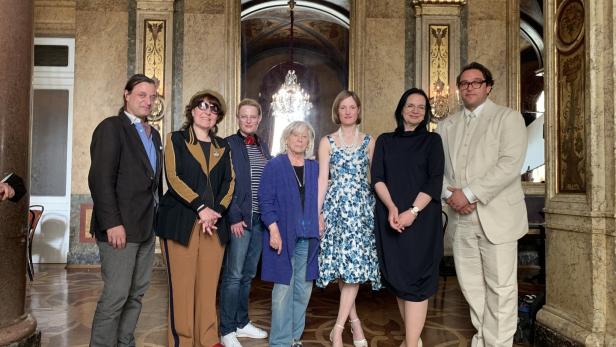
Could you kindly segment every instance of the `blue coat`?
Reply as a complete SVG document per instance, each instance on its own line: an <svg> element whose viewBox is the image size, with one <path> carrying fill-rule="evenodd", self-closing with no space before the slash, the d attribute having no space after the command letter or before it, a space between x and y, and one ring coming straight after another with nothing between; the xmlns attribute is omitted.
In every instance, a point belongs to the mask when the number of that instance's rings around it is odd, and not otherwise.
<svg viewBox="0 0 616 347"><path fill-rule="evenodd" d="M318 163L314 160L305 160L305 202L303 211L301 204L298 186L294 170L286 154L282 154L269 161L264 169L259 188L259 205L261 212L261 219L267 227L276 221L279 229L283 245L281 255L269 246L269 232L264 232L263 244L261 280L289 285L292 274L292 264L291 259L294 252L297 236L297 231L304 227L305 234L310 238L306 274L306 280L315 280L318 276L318 260L319 240L317 202L318 188Z"/></svg>
<svg viewBox="0 0 616 347"><path fill-rule="evenodd" d="M230 225L243 221L247 224L249 229L252 229L252 198L251 175L250 163L244 139L238 134L234 134L226 138L229 144L231 149L233 166L235 174L235 187L233 197L229 207L227 217ZM267 145L259 139L259 145L267 160L271 159Z"/></svg>

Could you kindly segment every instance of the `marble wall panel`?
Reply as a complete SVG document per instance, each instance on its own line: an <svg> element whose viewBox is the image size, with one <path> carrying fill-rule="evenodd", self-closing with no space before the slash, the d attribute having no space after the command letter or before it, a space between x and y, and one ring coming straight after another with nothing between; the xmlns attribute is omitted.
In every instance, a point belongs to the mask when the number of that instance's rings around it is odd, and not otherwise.
<svg viewBox="0 0 616 347"><path fill-rule="evenodd" d="M185 13L184 34L183 81L183 107L188 103L192 95L203 89L212 89L222 94L227 100L228 96L224 95L225 87L224 73L226 64L225 57L225 42L224 15ZM226 116L232 115L229 109ZM175 116L183 118L183 114ZM173 124L177 124L175 119Z"/></svg>
<svg viewBox="0 0 616 347"><path fill-rule="evenodd" d="M104 5L113 5L112 1L101 1L101 10L80 10L79 6L76 13L76 36L74 100L72 194L89 194L87 183L87 176L90 164L89 148L91 140L91 134L101 120L111 115L115 115L123 103L122 93L127 77L127 29L128 13L120 10L122 6L112 6L116 11L108 11Z"/></svg>
<svg viewBox="0 0 616 347"><path fill-rule="evenodd" d="M35 36L73 36L75 33L75 24L76 0L34 0L34 32Z"/></svg>
<svg viewBox="0 0 616 347"><path fill-rule="evenodd" d="M507 91L507 2L508 0L474 0L468 2L468 23L467 30L468 36L467 57L468 63L475 61L483 64L491 70L495 81L495 85L490 96L491 99L498 104L507 105L508 96Z"/></svg>
<svg viewBox="0 0 616 347"><path fill-rule="evenodd" d="M184 0L185 13L206 14L224 14L225 8L225 0Z"/></svg>
<svg viewBox="0 0 616 347"><path fill-rule="evenodd" d="M606 330L611 337L610 338L615 346L616 344L616 236L612 234L613 235L608 236L606 242L606 272L607 278L606 291Z"/></svg>
<svg viewBox="0 0 616 347"><path fill-rule="evenodd" d="M547 293L547 303L559 311L568 313L568 319L578 322L589 322L593 313L593 300L592 296L593 276L593 268L590 260L593 256L591 238L593 234L553 229L548 229L546 237L546 263L547 275L546 284L550 289Z"/></svg>
<svg viewBox="0 0 616 347"><path fill-rule="evenodd" d="M405 10L405 5L404 1L396 0L381 0L377 1L366 1L366 16L369 18L399 18L404 16Z"/></svg>
<svg viewBox="0 0 616 347"><path fill-rule="evenodd" d="M375 137L384 132L394 131L395 125L394 112L398 101L405 89L405 18L366 18L364 74L365 81L363 101L363 117L364 131L371 134ZM402 6L400 14L405 14Z"/></svg>

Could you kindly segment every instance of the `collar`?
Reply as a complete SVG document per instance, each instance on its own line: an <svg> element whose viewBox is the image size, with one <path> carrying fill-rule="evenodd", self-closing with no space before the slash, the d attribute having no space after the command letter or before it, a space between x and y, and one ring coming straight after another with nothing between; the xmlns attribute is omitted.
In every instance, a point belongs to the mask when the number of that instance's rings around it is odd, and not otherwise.
<svg viewBox="0 0 616 347"><path fill-rule="evenodd" d="M475 114L475 118L479 118L485 105L486 105L487 99L486 100L486 101L474 109L476 110L471 111L465 107L464 108L464 115L465 117L469 115L470 113L474 113Z"/></svg>
<svg viewBox="0 0 616 347"><path fill-rule="evenodd" d="M251 136L254 137L255 141L254 144L258 146L260 146L260 143L258 135L256 133L252 135L246 136L245 137L239 129L238 130L236 134L246 143L246 138Z"/></svg>
<svg viewBox="0 0 616 347"><path fill-rule="evenodd" d="M132 114L125 110L124 109L124 114L128 117L131 123L131 125L133 125L137 123L142 123L142 120L138 117Z"/></svg>

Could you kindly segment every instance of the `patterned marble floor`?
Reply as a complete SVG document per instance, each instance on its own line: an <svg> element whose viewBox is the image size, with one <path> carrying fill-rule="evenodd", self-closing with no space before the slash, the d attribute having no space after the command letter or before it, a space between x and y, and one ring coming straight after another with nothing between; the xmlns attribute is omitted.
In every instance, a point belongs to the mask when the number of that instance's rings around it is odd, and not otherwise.
<svg viewBox="0 0 616 347"><path fill-rule="evenodd" d="M65 270L63 265L40 265L37 270L35 280L28 284L27 305L37 319L43 346L87 346L92 317L102 284L99 271ZM422 337L425 346L467 346L474 332L469 318L468 307L453 276L446 281L441 280L438 294L430 300L428 316ZM401 322L394 297L388 291L371 292L369 287L361 287L357 302L358 309L370 347L398 347L402 341ZM165 271L155 271L151 286L144 299L143 311L136 332L137 346L165 346L167 291ZM337 311L338 290L331 284L326 290L314 289L308 309L306 329L303 338L304 346L329 346L328 334L334 324ZM271 284L255 281L251 295L250 316L255 324L269 330ZM239 339L245 347L267 346L267 340ZM347 346L352 346L350 332L347 328L343 336ZM521 283L521 292L530 290Z"/></svg>

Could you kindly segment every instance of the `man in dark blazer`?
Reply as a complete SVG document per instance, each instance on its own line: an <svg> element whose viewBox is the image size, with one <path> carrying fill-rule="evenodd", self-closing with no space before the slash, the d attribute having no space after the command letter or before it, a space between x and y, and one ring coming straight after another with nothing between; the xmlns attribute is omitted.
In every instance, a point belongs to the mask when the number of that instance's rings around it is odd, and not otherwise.
<svg viewBox="0 0 616 347"><path fill-rule="evenodd" d="M157 95L155 82L144 75L138 74L131 77L126 84L124 92L124 105L117 115L106 118L94 130L90 149L91 161L88 182L94 204L91 225L99 250L104 287L94 315L90 346L135 346L134 332L141 309L141 301L149 285L155 244L154 229L155 216L161 193L162 144L159 132L146 122Z"/></svg>
<svg viewBox="0 0 616 347"><path fill-rule="evenodd" d="M26 189L22 178L12 172L6 176L0 181L0 201L8 200L14 202L18 201L26 194Z"/></svg>

